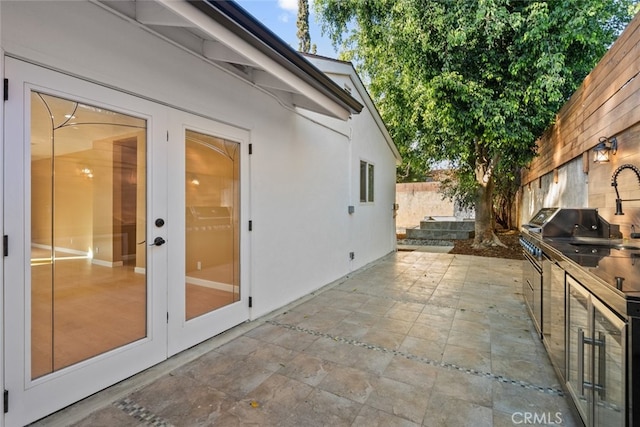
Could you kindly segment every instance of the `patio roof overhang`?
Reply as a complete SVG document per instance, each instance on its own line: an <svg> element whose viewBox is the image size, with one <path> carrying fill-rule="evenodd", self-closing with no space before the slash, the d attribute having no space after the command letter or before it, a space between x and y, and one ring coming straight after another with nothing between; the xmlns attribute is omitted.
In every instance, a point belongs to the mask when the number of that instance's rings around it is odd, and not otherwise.
<svg viewBox="0 0 640 427"><path fill-rule="evenodd" d="M291 108L302 108L346 121L353 114L359 113L363 107L360 103L271 31L234 2L206 0L94 0L99 4L135 21L149 31L231 73L277 98L281 104Z"/></svg>

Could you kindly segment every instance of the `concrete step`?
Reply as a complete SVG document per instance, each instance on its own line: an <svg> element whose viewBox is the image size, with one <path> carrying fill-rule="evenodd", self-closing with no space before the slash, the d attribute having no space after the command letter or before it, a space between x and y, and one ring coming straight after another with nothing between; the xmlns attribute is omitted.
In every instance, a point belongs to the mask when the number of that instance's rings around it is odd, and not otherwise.
<svg viewBox="0 0 640 427"><path fill-rule="evenodd" d="M474 231L475 227L475 221L442 221L426 220L420 222L420 229L425 230L440 230L463 231Z"/></svg>
<svg viewBox="0 0 640 427"><path fill-rule="evenodd" d="M414 228L406 230L406 238L409 239L443 240L463 240L473 237L473 231L439 229L435 230Z"/></svg>

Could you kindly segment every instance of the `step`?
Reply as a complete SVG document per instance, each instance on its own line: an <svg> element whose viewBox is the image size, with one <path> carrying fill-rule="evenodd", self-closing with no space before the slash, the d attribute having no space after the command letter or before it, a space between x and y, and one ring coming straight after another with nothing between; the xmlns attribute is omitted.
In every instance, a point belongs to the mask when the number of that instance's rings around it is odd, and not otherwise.
<svg viewBox="0 0 640 427"><path fill-rule="evenodd" d="M475 232L466 230L448 230L444 229L434 230L427 230L418 228L406 229L406 239L411 239L443 240L462 240L472 238L474 233Z"/></svg>
<svg viewBox="0 0 640 427"><path fill-rule="evenodd" d="M440 230L463 231L475 231L475 221L446 221L430 220L420 221L420 229L425 230Z"/></svg>

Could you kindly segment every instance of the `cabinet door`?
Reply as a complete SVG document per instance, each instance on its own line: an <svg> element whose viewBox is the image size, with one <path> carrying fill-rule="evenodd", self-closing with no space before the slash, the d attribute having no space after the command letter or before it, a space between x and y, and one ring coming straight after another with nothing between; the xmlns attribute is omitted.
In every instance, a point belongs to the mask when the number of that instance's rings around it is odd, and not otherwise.
<svg viewBox="0 0 640 427"><path fill-rule="evenodd" d="M564 270L553 262L548 262L549 267L544 271L543 278L543 324L544 340L551 359L554 365L560 374L563 382L566 378L565 319L566 312L565 301L565 274Z"/></svg>
<svg viewBox="0 0 640 427"><path fill-rule="evenodd" d="M594 425L621 426L625 425L625 357L626 351L625 346L626 326L624 322L616 316L600 302L593 298L594 316L594 337L593 341L594 359Z"/></svg>
<svg viewBox="0 0 640 427"><path fill-rule="evenodd" d="M586 425L590 425L590 409L592 405L592 394L587 385L594 383L591 378L592 355L591 346L587 346L586 341L590 340L590 316L589 293L577 282L571 277L567 275L568 299L568 314L567 343L568 347L567 376L567 384L578 410Z"/></svg>

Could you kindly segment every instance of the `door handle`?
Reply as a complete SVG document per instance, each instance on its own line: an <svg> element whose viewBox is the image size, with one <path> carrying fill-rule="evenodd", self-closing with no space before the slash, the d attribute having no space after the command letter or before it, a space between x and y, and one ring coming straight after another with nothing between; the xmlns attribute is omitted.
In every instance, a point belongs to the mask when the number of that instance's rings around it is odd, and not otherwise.
<svg viewBox="0 0 640 427"><path fill-rule="evenodd" d="M582 328L578 328L578 333L577 356L577 370L578 368L577 377L580 396L584 396L585 383L584 378L584 349L585 341L584 332Z"/></svg>
<svg viewBox="0 0 640 427"><path fill-rule="evenodd" d="M155 241L150 245L148 246L161 246L167 242L161 237L157 237L153 240Z"/></svg>
<svg viewBox="0 0 640 427"><path fill-rule="evenodd" d="M606 336L603 332L599 332L599 336L598 340L593 343L599 347L598 352L598 383L593 386L598 392L601 400L606 400Z"/></svg>

